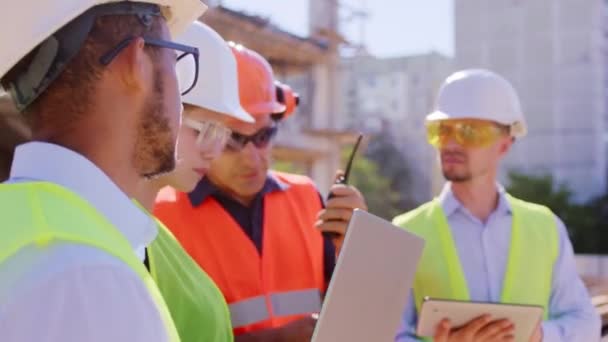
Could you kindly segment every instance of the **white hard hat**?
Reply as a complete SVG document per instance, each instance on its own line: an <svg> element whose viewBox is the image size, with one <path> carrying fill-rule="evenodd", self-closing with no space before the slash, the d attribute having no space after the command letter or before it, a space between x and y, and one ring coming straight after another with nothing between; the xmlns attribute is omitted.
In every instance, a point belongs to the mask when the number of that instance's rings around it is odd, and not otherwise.
<svg viewBox="0 0 608 342"><path fill-rule="evenodd" d="M208 7L199 0L141 0L135 1L113 0L62 0L58 1L38 0L16 0L3 3L3 9L0 13L0 45L4 48L0 48L0 78L4 77L8 71L35 48L40 45L36 55L44 54L45 58L32 62L29 68L34 70L33 76L24 77L24 81L34 86L41 82L43 78L54 78L61 72L56 70L50 77L46 72L51 69L51 64L57 64L60 58L70 59L64 55L66 49L71 54L75 54L82 46L75 44L82 44L87 35L73 28L70 36L63 41L59 41L55 36L60 33L60 29L64 28L96 6L115 3L121 5L126 13L130 7L134 13L138 4L149 4L158 5L164 17L173 36L177 35L184 31L188 25L202 15ZM93 22L94 16L90 15L93 19L87 18L88 22ZM64 69L57 65L56 69Z"/></svg>
<svg viewBox="0 0 608 342"><path fill-rule="evenodd" d="M527 132L527 126L521 108L520 101L514 88L507 80L493 72L481 69L471 69L457 72L448 77L440 88L436 103L435 111L426 116L428 121L470 118L493 121L510 127L511 135L518 138L525 136Z"/></svg>
<svg viewBox="0 0 608 342"><path fill-rule="evenodd" d="M230 116L243 121L252 123L256 120L244 110L240 103L236 60L227 43L219 34L206 25L198 21L191 24L183 34L175 39L180 43L197 47L202 55L198 70L198 82L192 90L182 97L182 102ZM178 63L177 71L180 82L189 82L196 72L196 66L192 63Z"/></svg>

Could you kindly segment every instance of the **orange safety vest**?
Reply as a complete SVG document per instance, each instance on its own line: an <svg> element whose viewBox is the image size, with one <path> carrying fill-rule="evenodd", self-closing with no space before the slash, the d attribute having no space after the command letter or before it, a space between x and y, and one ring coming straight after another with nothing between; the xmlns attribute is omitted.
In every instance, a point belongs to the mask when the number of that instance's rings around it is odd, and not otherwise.
<svg viewBox="0 0 608 342"><path fill-rule="evenodd" d="M268 193L264 199L263 245L261 256L254 244L238 224L213 197L209 197L199 206L193 207L187 194L164 190L156 205L154 213L171 231L197 263L204 269L220 288L229 305L232 324L236 335L258 330L278 327L320 310L321 292L325 289L322 234L315 228L316 217L322 208L316 188L308 177L272 172L273 176L288 185L287 190Z"/></svg>

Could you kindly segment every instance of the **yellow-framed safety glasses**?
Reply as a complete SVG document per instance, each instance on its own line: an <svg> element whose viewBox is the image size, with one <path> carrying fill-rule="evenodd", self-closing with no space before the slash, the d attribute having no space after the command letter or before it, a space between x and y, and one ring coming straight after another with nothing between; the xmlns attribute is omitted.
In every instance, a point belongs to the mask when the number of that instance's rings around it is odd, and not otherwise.
<svg viewBox="0 0 608 342"><path fill-rule="evenodd" d="M509 130L508 126L504 126L491 121L474 119L452 119L448 120L426 121L427 137L428 141L432 146L440 148L446 145L448 141L452 140L463 147L468 148L477 148L489 146L495 142L499 138L509 134Z"/></svg>

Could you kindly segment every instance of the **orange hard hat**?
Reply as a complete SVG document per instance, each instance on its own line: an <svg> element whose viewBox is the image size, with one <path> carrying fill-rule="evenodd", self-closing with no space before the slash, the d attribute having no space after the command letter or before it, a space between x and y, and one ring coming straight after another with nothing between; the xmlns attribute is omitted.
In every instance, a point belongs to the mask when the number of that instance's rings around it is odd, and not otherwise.
<svg viewBox="0 0 608 342"><path fill-rule="evenodd" d="M251 116L266 114L279 114L284 112L286 108L285 105L277 101L273 71L268 61L256 52L241 45L230 42L229 45L237 61L237 68L239 88L239 94L241 105Z"/></svg>
<svg viewBox="0 0 608 342"><path fill-rule="evenodd" d="M278 81L275 81L276 89L276 96L278 101L286 106L284 113L280 113L280 119L284 119L294 113L296 109L299 104L300 100L299 94L293 91L293 90L289 85L282 83Z"/></svg>

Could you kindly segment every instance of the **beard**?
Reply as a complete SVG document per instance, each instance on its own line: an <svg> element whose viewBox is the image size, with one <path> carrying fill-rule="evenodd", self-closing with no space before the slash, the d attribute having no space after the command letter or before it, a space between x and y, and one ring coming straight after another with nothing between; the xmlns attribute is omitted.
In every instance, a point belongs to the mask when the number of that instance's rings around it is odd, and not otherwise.
<svg viewBox="0 0 608 342"><path fill-rule="evenodd" d="M451 182L457 183L470 181L473 177L472 174L468 168L459 169L455 167L450 168L443 166L442 168L442 172L445 179ZM443 158L457 158L466 163L467 157L463 153L455 152L442 152L440 156L443 165Z"/></svg>
<svg viewBox="0 0 608 342"><path fill-rule="evenodd" d="M154 87L139 116L141 118L137 130L137 134L134 151L134 163L137 171L141 177L149 179L170 172L175 168L176 162L176 143L177 133L172 131L169 119L164 114L165 108L165 104L163 100L164 86L159 70L154 73Z"/></svg>
<svg viewBox="0 0 608 342"><path fill-rule="evenodd" d="M449 171L443 170L443 175L445 179L451 182L456 183L468 182L472 179L472 175L468 172L464 172L460 173L452 171Z"/></svg>

